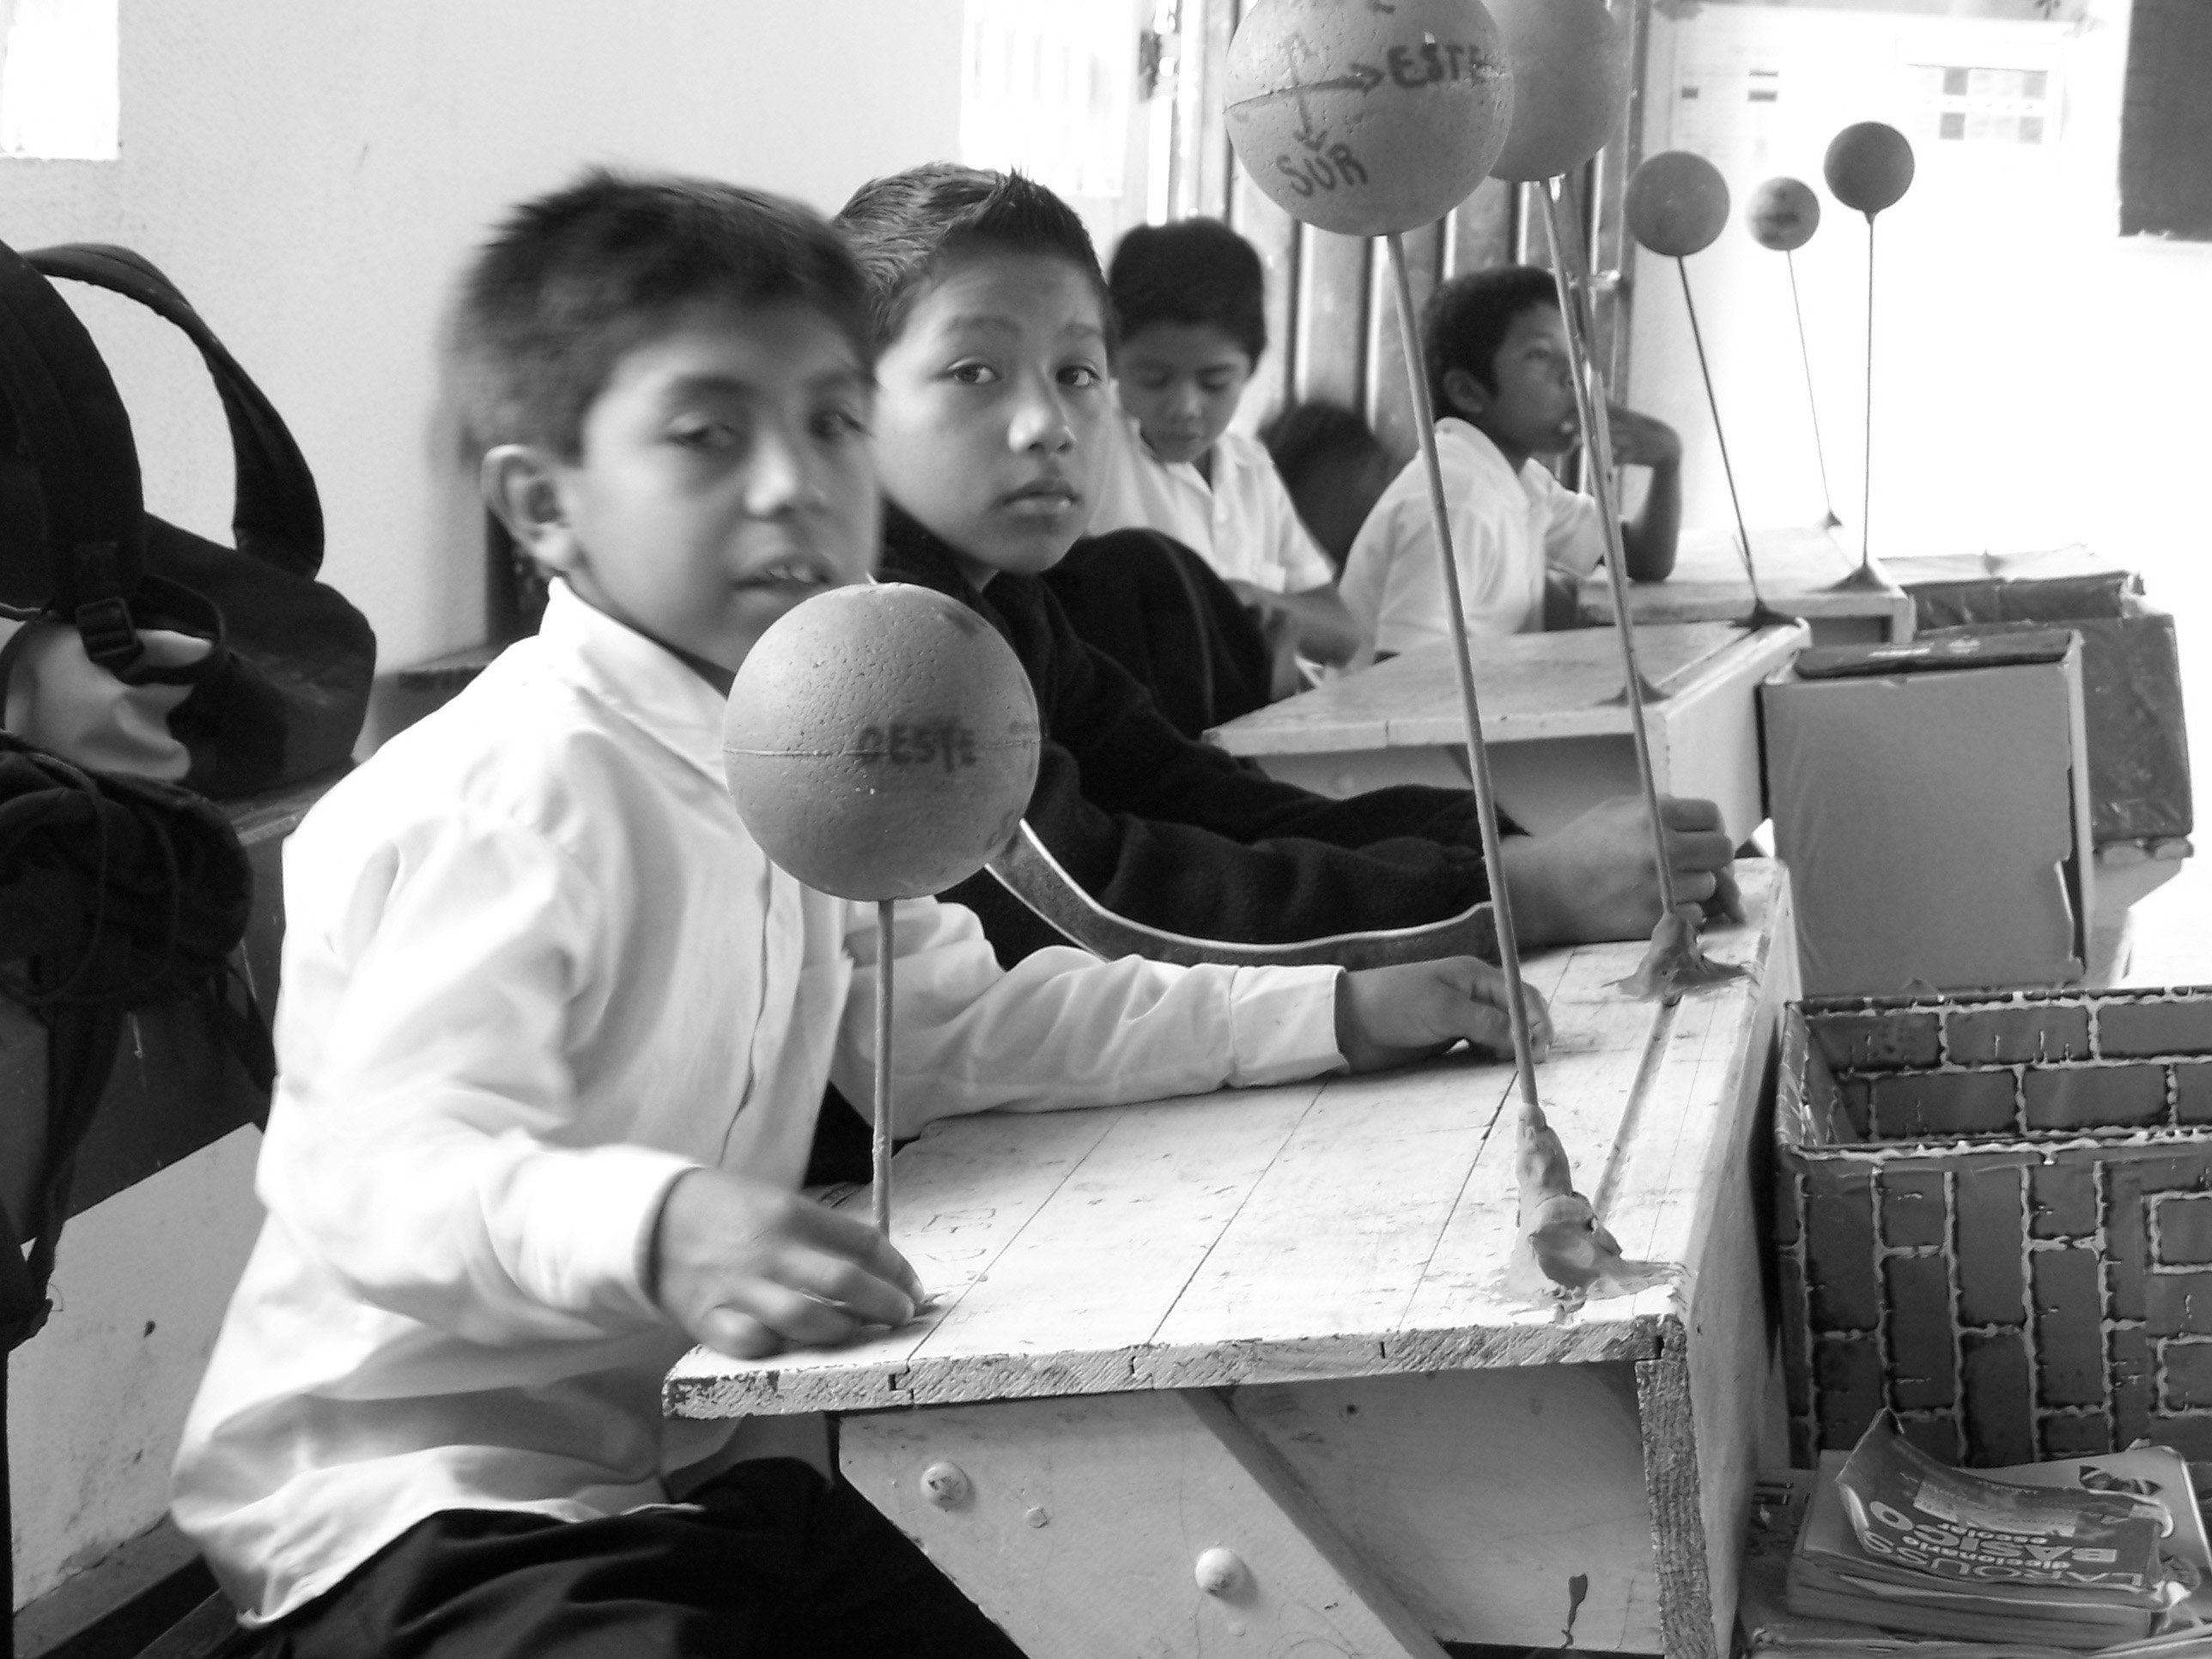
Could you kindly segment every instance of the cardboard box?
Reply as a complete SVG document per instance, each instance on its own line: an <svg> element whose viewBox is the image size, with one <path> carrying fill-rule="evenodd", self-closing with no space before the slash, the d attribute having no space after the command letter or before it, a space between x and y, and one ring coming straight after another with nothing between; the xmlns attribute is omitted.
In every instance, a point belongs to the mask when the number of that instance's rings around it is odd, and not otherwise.
<svg viewBox="0 0 2212 1659"><path fill-rule="evenodd" d="M2087 956L2092 857L2079 637L2054 631L1986 642L1846 647L1812 651L1760 688L1767 792L1778 856L1790 866L1797 897L1799 954L1808 995L1892 994L2061 985L2080 981Z"/></svg>

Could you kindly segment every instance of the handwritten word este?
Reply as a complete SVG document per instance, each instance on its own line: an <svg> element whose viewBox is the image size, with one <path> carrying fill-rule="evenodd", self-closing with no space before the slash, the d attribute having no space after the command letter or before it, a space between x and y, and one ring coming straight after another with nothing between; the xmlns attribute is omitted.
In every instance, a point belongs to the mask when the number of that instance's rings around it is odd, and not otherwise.
<svg viewBox="0 0 2212 1659"><path fill-rule="evenodd" d="M868 763L885 762L895 766L941 764L948 774L977 764L975 733L961 721L947 719L925 722L895 722L887 726L870 726L862 728L854 752L854 757Z"/></svg>

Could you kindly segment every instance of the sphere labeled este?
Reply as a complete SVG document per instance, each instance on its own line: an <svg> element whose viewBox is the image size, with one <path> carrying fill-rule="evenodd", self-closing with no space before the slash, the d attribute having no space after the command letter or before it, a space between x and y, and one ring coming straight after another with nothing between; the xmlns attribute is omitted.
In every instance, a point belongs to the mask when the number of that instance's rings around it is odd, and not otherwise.
<svg viewBox="0 0 2212 1659"><path fill-rule="evenodd" d="M1226 123L1232 144L1255 183L1291 216L1324 229L1358 237L1401 232L1431 223L1466 199L1489 173L1506 138L1515 100L1511 75L1498 27L1480 0L1395 0L1388 7L1352 0L1262 0L1240 24L1224 63Z"/></svg>
<svg viewBox="0 0 2212 1659"><path fill-rule="evenodd" d="M1492 168L1492 176L1516 183L1543 180L1568 173L1595 154L1625 120L1631 78L1626 40L1601 0L1484 0L1504 42L1513 82L1512 113L1504 145Z"/></svg>
<svg viewBox="0 0 2212 1659"><path fill-rule="evenodd" d="M846 899L875 901L933 895L970 876L1015 835L1036 782L1041 734L1034 691L1014 651L981 617L947 596L908 584L836 588L799 605L763 633L733 681L724 719L725 780L744 826L774 861L805 884Z"/></svg>
<svg viewBox="0 0 2212 1659"><path fill-rule="evenodd" d="M1791 252L1808 242L1817 229L1820 215L1819 198L1806 184L1792 177L1781 176L1765 180L1754 192L1747 210L1747 221L1754 240L1771 251Z"/></svg>
<svg viewBox="0 0 2212 1659"><path fill-rule="evenodd" d="M1723 230L1729 215L1729 192L1719 172L1711 162L1690 151L1667 151L1647 158L1632 174L1624 193L1623 213L1631 231L1643 246L1666 257L1684 257L1708 247Z"/></svg>
<svg viewBox="0 0 2212 1659"><path fill-rule="evenodd" d="M1863 122L1844 128L1832 141L1824 156L1823 173L1831 191L1843 204L1872 216L1891 206L1907 192L1915 173L1915 158L1910 142L1896 129L1881 122Z"/></svg>

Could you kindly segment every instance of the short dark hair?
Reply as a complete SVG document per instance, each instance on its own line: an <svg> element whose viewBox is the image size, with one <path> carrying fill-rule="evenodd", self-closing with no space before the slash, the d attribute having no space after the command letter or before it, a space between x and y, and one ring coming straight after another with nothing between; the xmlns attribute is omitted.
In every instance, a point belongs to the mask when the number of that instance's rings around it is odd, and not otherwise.
<svg viewBox="0 0 2212 1659"><path fill-rule="evenodd" d="M863 366L872 362L864 280L841 240L817 213L796 202L715 180L672 176L634 176L594 168L568 186L521 204L495 229L465 276L448 346L468 437L478 452L507 441L539 444L571 460L580 453L584 418L623 355L690 305L718 301L745 308L795 302L815 309L850 341Z"/></svg>
<svg viewBox="0 0 2212 1659"><path fill-rule="evenodd" d="M1433 415L1438 419L1453 412L1443 386L1445 373L1453 368L1466 370L1486 389L1496 392L1495 358L1516 318L1539 305L1558 306L1553 274L1541 268L1521 265L1488 267L1454 278L1437 288L1425 310L1423 320L1424 359Z"/></svg>
<svg viewBox="0 0 2212 1659"><path fill-rule="evenodd" d="M1113 310L1091 237L1077 213L1050 189L1024 175L938 161L871 180L857 190L834 219L868 284L874 347L879 350L896 337L917 295L947 261L981 249L1059 257L1078 268L1096 291L1109 338L1113 331Z"/></svg>
<svg viewBox="0 0 2212 1659"><path fill-rule="evenodd" d="M1387 452L1368 422L1351 408L1316 399L1291 405L1262 426L1259 434L1285 483L1293 489L1316 469L1332 464L1387 459Z"/></svg>
<svg viewBox="0 0 2212 1659"><path fill-rule="evenodd" d="M1148 325L1160 323L1209 325L1225 332L1256 364L1267 344L1264 272L1259 255L1250 243L1218 220L1194 218L1159 226L1146 225L1132 228L1118 243L1108 275L1108 285L1124 340Z"/></svg>

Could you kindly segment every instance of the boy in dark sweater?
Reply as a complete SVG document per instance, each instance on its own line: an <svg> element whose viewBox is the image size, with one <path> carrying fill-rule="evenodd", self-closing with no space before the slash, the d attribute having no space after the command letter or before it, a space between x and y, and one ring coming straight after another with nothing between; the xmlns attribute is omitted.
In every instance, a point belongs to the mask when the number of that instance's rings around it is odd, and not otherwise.
<svg viewBox="0 0 2212 1659"><path fill-rule="evenodd" d="M1085 530L1109 449L1113 316L1091 240L1075 214L1048 190L1018 176L937 164L873 181L856 192L837 220L870 281L879 357L876 453L886 499L883 577L933 586L965 602L1000 628L1031 674L1047 737L1037 784L1022 832L1007 855L952 895L977 910L1003 960L1068 939L1113 955L1133 951L1172 961L1376 963L1487 947L1490 888L1469 797L1459 792L1401 786L1335 801L1275 781L1175 731L1126 672L1079 640L1040 580ZM1639 801L1604 804L1552 836L1509 836L1502 854L1521 939L1529 945L1644 936L1658 917L1657 883ZM1667 803L1676 890L1686 902L1728 901L1731 845L1711 802Z"/></svg>

